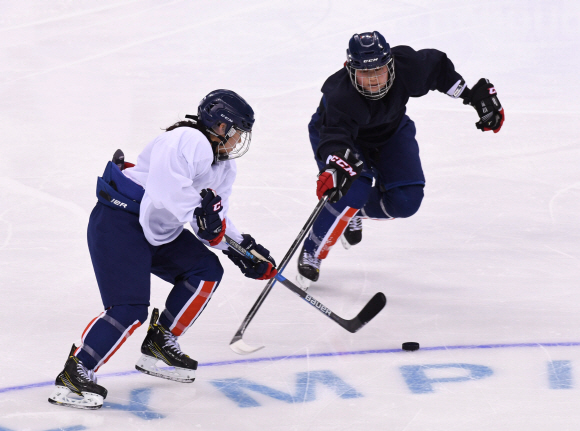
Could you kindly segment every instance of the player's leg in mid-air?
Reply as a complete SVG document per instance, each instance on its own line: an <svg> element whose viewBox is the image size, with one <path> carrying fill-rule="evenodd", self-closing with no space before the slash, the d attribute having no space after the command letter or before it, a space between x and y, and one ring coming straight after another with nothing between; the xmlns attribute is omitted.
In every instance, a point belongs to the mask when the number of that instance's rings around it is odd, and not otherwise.
<svg viewBox="0 0 580 431"><path fill-rule="evenodd" d="M422 202L425 179L420 160L418 144L415 138L416 131L414 122L405 116L393 137L388 140L386 144L378 148L377 152L372 157L372 166L377 175L377 181L371 192L367 202L358 215L364 218L378 219L408 218L417 212Z"/></svg>
<svg viewBox="0 0 580 431"><path fill-rule="evenodd" d="M359 223L358 217L364 218L388 220L395 218L406 218L416 213L422 201L425 181L420 161L418 145L415 139L416 130L413 122L405 116L396 132L386 143L370 154L368 162L376 179L373 187L367 164L360 177L356 180L343 198L334 204L328 204L318 218L305 242L299 258L298 267L299 273L298 282L306 289L311 281L317 281L320 273L321 260L327 257L330 250L345 231ZM362 223L357 233L347 232L346 240L362 236ZM355 241L348 245L355 245Z"/></svg>
<svg viewBox="0 0 580 431"><path fill-rule="evenodd" d="M372 188L372 179L363 174L358 179L354 181L351 187L344 197L334 204L327 203L315 222L303 245L298 261L299 276L298 281L303 288L308 287L308 281L318 281L321 261L326 258L330 250L341 236L350 221L366 203Z"/></svg>

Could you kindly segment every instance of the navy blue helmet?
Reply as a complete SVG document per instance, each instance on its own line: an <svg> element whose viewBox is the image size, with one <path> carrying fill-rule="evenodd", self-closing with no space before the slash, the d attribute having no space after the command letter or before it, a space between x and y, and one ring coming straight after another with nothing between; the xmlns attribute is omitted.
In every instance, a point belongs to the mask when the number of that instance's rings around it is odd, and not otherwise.
<svg viewBox="0 0 580 431"><path fill-rule="evenodd" d="M390 47L383 36L377 31L353 34L349 42L349 46L347 50L347 61L345 65L350 75L351 81L356 89L367 98L375 100L384 97L392 85L395 77L394 68L394 60L392 56Z"/></svg>
<svg viewBox="0 0 580 431"><path fill-rule="evenodd" d="M216 160L221 161L228 160L240 157L248 151L251 139L251 133L254 122L254 112L250 105L240 96L231 90L219 89L213 91L204 97L200 103L198 109L198 120L207 130L212 135L220 138L220 143L214 145L214 151L216 155ZM224 133L217 134L218 127L222 122L226 125Z"/></svg>

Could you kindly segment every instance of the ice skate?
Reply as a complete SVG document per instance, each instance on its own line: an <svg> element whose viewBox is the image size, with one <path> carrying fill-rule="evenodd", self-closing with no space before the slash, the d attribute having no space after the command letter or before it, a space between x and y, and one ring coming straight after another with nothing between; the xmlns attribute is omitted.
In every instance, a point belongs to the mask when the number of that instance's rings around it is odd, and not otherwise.
<svg viewBox="0 0 580 431"><path fill-rule="evenodd" d="M361 242L362 238L362 218L358 216L354 216L349 222L341 237L341 242L344 248L348 250L351 247Z"/></svg>
<svg viewBox="0 0 580 431"><path fill-rule="evenodd" d="M103 402L107 395L107 390L103 387L97 384L97 379L93 371L88 369L73 355L76 348L73 343L72 348L63 370L57 377L55 382L56 388L47 400L52 404L82 409L98 409L102 407Z"/></svg>
<svg viewBox="0 0 580 431"><path fill-rule="evenodd" d="M182 352L175 336L167 329L157 323L159 317L159 313L158 309L154 309L152 315L149 328L141 347L142 356L136 363L135 368L143 373L166 379L184 383L192 383L195 379L195 373L198 363ZM164 367L162 368L157 367L158 360L173 368Z"/></svg>
<svg viewBox="0 0 580 431"><path fill-rule="evenodd" d="M320 271L321 259L316 258L313 254L308 253L303 246L300 255L298 262L298 270L299 274L296 279L298 284L303 290L307 290L312 282L316 282L318 280Z"/></svg>

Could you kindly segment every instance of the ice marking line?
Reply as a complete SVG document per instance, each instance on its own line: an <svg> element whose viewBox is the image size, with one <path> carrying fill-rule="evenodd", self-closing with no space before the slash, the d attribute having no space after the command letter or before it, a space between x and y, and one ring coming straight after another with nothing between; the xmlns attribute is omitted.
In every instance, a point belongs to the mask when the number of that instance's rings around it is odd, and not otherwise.
<svg viewBox="0 0 580 431"><path fill-rule="evenodd" d="M143 0L134 0L124 3L120 4L116 4L112 6L108 6L104 7L96 8L66 14L47 19L26 23L21 24L6 28L0 29L0 32L3 32L12 30L41 25L58 21L66 20L80 16L90 15L90 14L116 9L135 3L141 2Z"/></svg>
<svg viewBox="0 0 580 431"><path fill-rule="evenodd" d="M222 366L252 363L300 359L307 359L323 357L330 357L360 355L397 353L408 354L397 347L396 349L379 349L356 351L317 353L258 358L202 363L198 364L199 367ZM502 344L467 345L445 346L422 347L420 351L466 350L493 349L539 347L543 348L548 347L576 347L580 346L580 342L563 342L561 343L524 343ZM25 385L0 388L0 394L22 390L50 386L54 384L53 379L52 381L35 383ZM116 377L141 374L138 370L105 374L101 374L97 377L102 378Z"/></svg>
<svg viewBox="0 0 580 431"><path fill-rule="evenodd" d="M195 24L177 28L178 29L161 33L116 47L103 52L85 57L80 59L65 63L42 70L27 74L4 82L0 85L8 85L18 81L45 74L101 58L145 44L158 41L177 34L185 32L192 29L214 23L223 21L224 17L222 14L219 18L204 21L200 24ZM228 17L233 17L251 12L262 8L263 3L249 7L240 12L234 12Z"/></svg>
<svg viewBox="0 0 580 431"><path fill-rule="evenodd" d="M67 210L76 216L78 220L84 223L88 219L89 213L87 212L79 205L63 199L54 196L44 191L26 185L10 177L0 177L0 186L11 193L28 196L40 201L46 202L63 208Z"/></svg>
<svg viewBox="0 0 580 431"><path fill-rule="evenodd" d="M561 195L571 190L578 188L579 185L580 187L580 183L574 183L557 191L555 195L551 198L549 203L548 205L551 219L552 223L555 223L554 212L554 203L557 198Z"/></svg>

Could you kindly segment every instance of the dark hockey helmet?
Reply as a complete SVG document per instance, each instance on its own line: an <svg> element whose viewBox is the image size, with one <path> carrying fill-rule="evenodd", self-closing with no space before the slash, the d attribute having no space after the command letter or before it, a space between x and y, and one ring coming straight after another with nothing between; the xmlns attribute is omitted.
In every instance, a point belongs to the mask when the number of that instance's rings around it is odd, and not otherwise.
<svg viewBox="0 0 580 431"><path fill-rule="evenodd" d="M347 50L347 60L345 64L350 76L352 83L359 93L368 98L374 100L384 97L392 85L395 77L394 66L394 60L391 54L390 46L379 32L373 31L353 35L349 42L349 47Z"/></svg>
<svg viewBox="0 0 580 431"><path fill-rule="evenodd" d="M248 103L240 96L231 90L219 89L213 91L204 97L200 103L198 109L198 121L206 128L208 133L221 139L219 143L212 143L216 157L216 161L221 161L228 160L240 157L248 151L251 139L251 134L254 121L254 112ZM220 123L224 123L226 126L224 135L218 135L216 132Z"/></svg>

